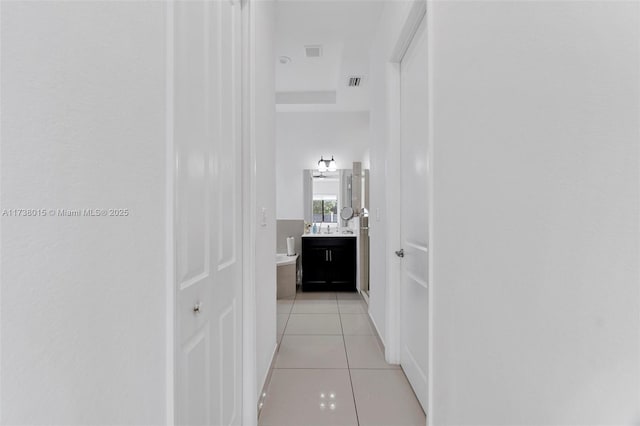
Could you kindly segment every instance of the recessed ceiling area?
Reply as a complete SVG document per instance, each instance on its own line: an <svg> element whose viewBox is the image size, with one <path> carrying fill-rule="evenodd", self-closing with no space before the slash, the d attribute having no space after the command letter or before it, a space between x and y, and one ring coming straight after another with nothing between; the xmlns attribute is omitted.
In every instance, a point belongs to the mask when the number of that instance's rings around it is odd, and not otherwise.
<svg viewBox="0 0 640 426"><path fill-rule="evenodd" d="M369 90L367 84L367 79L369 64L369 50L384 3L380 1L361 1L284 0L277 2L276 41L276 85L277 99L288 100L283 103L277 103L277 111L369 111ZM355 76L360 78L358 86L349 86L350 79ZM280 56L292 59L284 64L279 60ZM314 99L324 99L324 102L315 103ZM318 98L317 93L324 93L324 97ZM333 97L335 102L327 103Z"/></svg>

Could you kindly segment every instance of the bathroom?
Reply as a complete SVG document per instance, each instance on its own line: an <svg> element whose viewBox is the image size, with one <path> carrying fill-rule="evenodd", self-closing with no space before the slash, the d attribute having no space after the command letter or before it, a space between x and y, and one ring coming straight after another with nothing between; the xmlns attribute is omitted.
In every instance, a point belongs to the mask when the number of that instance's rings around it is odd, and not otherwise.
<svg viewBox="0 0 640 426"><path fill-rule="evenodd" d="M348 24L346 17L337 20L333 15L335 7L314 6L314 19L300 19L300 14L310 8L293 2L283 2L278 6L275 38L276 138L275 166L276 186L276 253L287 253L287 237L294 237L294 253L302 255L302 239L306 222L308 234L313 234L314 224L318 235L339 233L347 238L357 238L356 269L358 278L369 276L358 266L368 266L368 262L359 260L368 247L360 248L362 237L360 216L369 210L368 181L370 134L369 109L369 47L381 8L373 4L359 8L358 25ZM355 281L349 290L368 290L368 285ZM354 209L348 220L340 219L340 213L346 213L345 206ZM304 278L304 271L295 275L298 284ZM357 168L357 174L353 173L354 162ZM359 180L359 185L354 185L354 179ZM302 266L302 258L296 261Z"/></svg>
<svg viewBox="0 0 640 426"><path fill-rule="evenodd" d="M347 16L335 19L335 6L313 6L314 19L300 19L300 14L310 8L293 2L284 2L278 5L275 40L276 136L275 168L276 182L276 253L287 254L287 237L293 237L294 243L288 254L297 254L298 270L295 275L297 285L304 279L302 235L339 235L343 238L356 238L356 253L353 258L356 277L344 290L363 291L366 298L368 289L368 250L367 219L361 221L361 216L368 215L369 205L369 181L370 111L369 48L381 8L373 3L352 9L359 15L357 25L347 22ZM291 295L291 284L288 278L289 290L278 293Z"/></svg>
<svg viewBox="0 0 640 426"><path fill-rule="evenodd" d="M304 169L302 174L303 186L303 219L277 219L277 298L293 297L297 291L356 291L362 293L364 300L368 300L369 278L368 191L368 170L363 170L360 162L353 162L353 169L340 169L332 170L333 166L328 166L328 170L320 172L316 169ZM326 277L326 270L333 267L332 277ZM325 250L319 253L319 258L313 254L319 250ZM322 166L325 161L319 160Z"/></svg>
<svg viewBox="0 0 640 426"><path fill-rule="evenodd" d="M304 279L303 241L308 242L316 238L332 237L341 240L354 239L355 254L349 257L355 276L348 285L334 288L326 287L326 290L361 291L366 300L368 293L368 175L369 161L368 156L369 116L368 111L341 111L337 109L327 111L326 105L318 111L311 109L306 105L304 110L298 111L299 105L277 104L276 149L276 217L277 221L276 240L276 253L283 255L278 270L280 278L283 263L291 263L286 254L297 256L296 284L301 291L310 290L310 286L300 286ZM291 296L291 272L288 272L286 285L278 280L278 297ZM313 290L320 291L324 288L315 286ZM361 90L366 96L366 88L356 88ZM287 238L293 239L287 248ZM289 290L281 290L281 286L287 286Z"/></svg>

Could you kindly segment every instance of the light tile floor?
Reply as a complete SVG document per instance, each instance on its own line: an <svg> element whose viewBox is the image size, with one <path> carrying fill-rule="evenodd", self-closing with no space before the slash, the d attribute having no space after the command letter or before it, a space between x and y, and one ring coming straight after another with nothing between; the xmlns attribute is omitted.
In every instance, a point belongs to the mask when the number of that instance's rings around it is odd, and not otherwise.
<svg viewBox="0 0 640 426"><path fill-rule="evenodd" d="M259 419L259 426L426 426L425 415L414 394L402 370L396 365L390 365L385 362L382 347L367 313L367 305L357 293L323 292L319 293L298 293L294 299L278 300L278 341L280 345L262 404Z"/></svg>

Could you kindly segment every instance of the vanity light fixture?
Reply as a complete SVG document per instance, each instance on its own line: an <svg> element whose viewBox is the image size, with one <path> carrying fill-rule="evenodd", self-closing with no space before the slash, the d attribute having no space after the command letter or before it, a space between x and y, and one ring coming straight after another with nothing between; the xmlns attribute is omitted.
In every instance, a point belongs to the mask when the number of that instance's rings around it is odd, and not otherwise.
<svg viewBox="0 0 640 426"><path fill-rule="evenodd" d="M328 166L328 171L335 172L337 169L336 163L333 157L333 155Z"/></svg>
<svg viewBox="0 0 640 426"><path fill-rule="evenodd" d="M325 161L321 155L321 159L318 162L318 171L322 173L327 171L329 161Z"/></svg>
<svg viewBox="0 0 640 426"><path fill-rule="evenodd" d="M318 162L318 171L322 173L327 171L332 172L336 171L337 169L336 163L333 156L332 155L331 160L324 160L322 155L321 158Z"/></svg>

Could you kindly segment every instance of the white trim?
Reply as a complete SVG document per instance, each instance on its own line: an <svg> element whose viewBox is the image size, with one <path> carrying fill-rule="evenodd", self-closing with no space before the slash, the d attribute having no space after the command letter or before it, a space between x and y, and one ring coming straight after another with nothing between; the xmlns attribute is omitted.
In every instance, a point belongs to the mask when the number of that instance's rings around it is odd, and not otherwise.
<svg viewBox="0 0 640 426"><path fill-rule="evenodd" d="M0 325L0 378L2 378L2 355L3 351L2 338L2 328ZM2 306L2 277L4 276L2 273L2 262L0 262L0 316L1 318ZM0 380L0 424L3 420L2 400L2 380ZM0 30L0 80L1 82L2 70L2 33ZM2 135L2 123L1 102L0 104L0 145L1 147ZM4 241L2 239L2 221L0 221L0 241ZM0 23L2 18L2 1L0 1ZM1 148L0 151L0 171L1 169L2 165L1 158L2 160ZM3 259L1 255L2 251L2 244L0 244L0 259ZM0 189L1 187L2 177L2 173L0 173ZM2 203L2 197L0 197L0 207ZM2 91L0 86L0 100Z"/></svg>
<svg viewBox="0 0 640 426"><path fill-rule="evenodd" d="M385 300L386 305L385 309L386 315L385 322L386 326L385 335L387 343L385 347L385 357L387 362L393 364L400 364L400 288L401 278L400 261L394 252L401 248L400 229L400 213L398 207L400 203L400 181L401 163L400 153L397 147L401 137L400 128L400 62L389 62L386 67L387 81L388 121L389 122L387 139L388 143L386 155L385 181L386 185L387 239L387 280Z"/></svg>
<svg viewBox="0 0 640 426"><path fill-rule="evenodd" d="M165 68L165 219L165 280L166 302L166 338L165 382L166 390L166 425L172 425L177 423L176 412L176 393L175 389L176 361L176 353L178 346L176 339L176 307L175 246L175 216L174 212L175 200L175 169L174 120L174 0L168 0L165 7L165 53L166 57Z"/></svg>
<svg viewBox="0 0 640 426"><path fill-rule="evenodd" d="M428 146L427 150L428 160L428 206L429 211L428 236L428 316L427 339L428 343L427 378L427 426L432 426L435 411L434 400L433 372L434 324L434 259L433 255L436 247L434 243L434 169L435 165L434 156L434 103L433 78L434 74L433 63L435 45L433 36L434 20L432 10L433 0L426 0L428 4L425 13L427 37L427 77L428 111L427 121L428 125Z"/></svg>
<svg viewBox="0 0 640 426"><path fill-rule="evenodd" d="M361 296L365 301L367 304L368 305L369 305L369 301L370 299L368 293L364 291L360 290L358 290L358 291Z"/></svg>
<svg viewBox="0 0 640 426"><path fill-rule="evenodd" d="M269 366L265 374L264 378L262 382L263 383L257 396L257 402L258 404L256 408L257 412L257 416L258 422L260 416L261 410L266 397L268 385L270 383L275 363L276 355L279 349L280 343L276 341Z"/></svg>
<svg viewBox="0 0 640 426"><path fill-rule="evenodd" d="M369 312L368 314L369 318L374 326L376 333L378 338L382 344L384 348L386 348L386 344L385 341L380 333L380 330L373 317Z"/></svg>
<svg viewBox="0 0 640 426"><path fill-rule="evenodd" d="M399 35L395 46L392 52L390 61L396 63L400 63L411 43L422 21L422 20L426 13L426 0L414 0L405 22Z"/></svg>
<svg viewBox="0 0 640 426"><path fill-rule="evenodd" d="M260 388L260 392L258 392L258 397L260 396L262 392L266 391L266 386L268 383L269 376L271 375L274 365L276 355L278 351L279 344L277 341L272 352L272 356L270 360L269 367L266 371L260 385L258 388L259 390Z"/></svg>
<svg viewBox="0 0 640 426"><path fill-rule="evenodd" d="M242 330L243 347L242 364L242 418L241 425L246 426L257 426L257 355L256 329L255 256L254 244L256 233L257 213L256 209L255 140L255 130L253 125L255 116L255 90L253 86L255 79L255 66L254 62L255 54L253 41L255 37L255 20L253 2L249 0L241 2L242 24L242 181L243 243L243 297Z"/></svg>

